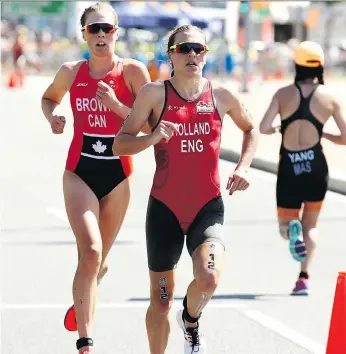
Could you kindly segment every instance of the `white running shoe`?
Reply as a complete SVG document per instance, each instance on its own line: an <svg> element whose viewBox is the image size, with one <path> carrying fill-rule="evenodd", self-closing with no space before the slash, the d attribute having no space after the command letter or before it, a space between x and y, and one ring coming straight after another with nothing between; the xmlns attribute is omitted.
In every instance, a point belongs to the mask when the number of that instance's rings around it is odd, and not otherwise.
<svg viewBox="0 0 346 354"><path fill-rule="evenodd" d="M194 354L192 353L206 354L207 350L205 340L200 334L199 331L199 326L192 328L186 328L185 325L183 318L183 310L179 310L176 318L179 326L183 331L185 339L184 350L184 354Z"/></svg>

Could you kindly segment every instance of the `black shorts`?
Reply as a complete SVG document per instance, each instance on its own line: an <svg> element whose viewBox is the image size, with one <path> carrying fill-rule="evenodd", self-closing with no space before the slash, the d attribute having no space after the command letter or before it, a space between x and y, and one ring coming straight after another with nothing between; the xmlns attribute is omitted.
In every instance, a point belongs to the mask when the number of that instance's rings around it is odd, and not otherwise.
<svg viewBox="0 0 346 354"><path fill-rule="evenodd" d="M278 170L277 183L276 188L277 206L281 208L294 209L300 209L303 202L318 202L324 200L328 186L328 166L321 145L318 145L313 148L301 151L293 152L285 150L282 151Z"/></svg>
<svg viewBox="0 0 346 354"><path fill-rule="evenodd" d="M114 140L114 135L96 135L83 132L82 137L75 133L76 139L74 138L70 146L66 165L66 169L73 172L81 178L90 188L99 200L106 196L131 174L132 170L132 160L127 156L114 156L112 147Z"/></svg>
<svg viewBox="0 0 346 354"><path fill-rule="evenodd" d="M74 172L76 174L87 184L94 193L99 201L108 194L123 181L126 179L126 176L120 159L106 160L98 160L83 156L81 156L79 160L78 164Z"/></svg>
<svg viewBox="0 0 346 354"><path fill-rule="evenodd" d="M146 220L146 235L148 262L149 269L155 272L160 272L172 270L176 267L181 255L183 248L185 239L185 235L174 213L162 202L150 196L148 204ZM193 253L202 243L214 241L220 243L224 246L222 238L222 226L224 222L224 205L221 195L210 201L202 207L187 231L186 236L186 244L189 253L191 257Z"/></svg>

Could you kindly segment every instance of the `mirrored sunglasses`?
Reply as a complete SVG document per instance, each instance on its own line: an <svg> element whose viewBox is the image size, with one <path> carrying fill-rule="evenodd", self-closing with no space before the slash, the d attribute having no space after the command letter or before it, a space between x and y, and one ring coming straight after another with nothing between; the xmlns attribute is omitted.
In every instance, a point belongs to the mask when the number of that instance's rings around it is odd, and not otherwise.
<svg viewBox="0 0 346 354"><path fill-rule="evenodd" d="M107 23L92 23L82 27L82 31L84 31L84 30L88 33L93 34L97 34L101 29L104 33L109 34L107 33L112 33L119 28L117 25L115 25Z"/></svg>
<svg viewBox="0 0 346 354"><path fill-rule="evenodd" d="M192 50L197 54L200 54L208 51L209 49L206 45L199 43L181 42L183 43L174 44L176 45L171 46L169 50L176 53L187 54Z"/></svg>

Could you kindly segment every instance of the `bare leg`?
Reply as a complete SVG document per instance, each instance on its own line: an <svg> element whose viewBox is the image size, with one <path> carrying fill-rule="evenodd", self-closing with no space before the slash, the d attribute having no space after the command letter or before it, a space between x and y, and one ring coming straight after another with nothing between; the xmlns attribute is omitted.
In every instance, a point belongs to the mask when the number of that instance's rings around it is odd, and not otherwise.
<svg viewBox="0 0 346 354"><path fill-rule="evenodd" d="M102 246L101 236L98 224L99 210L99 204L97 199L94 194L86 184L76 175L69 171L65 171L63 180L64 184L64 192L66 209L69 220L77 241L79 253L79 258L77 270L73 282L73 295L80 338L91 336L94 304L96 295L97 281L97 275L101 264Z"/></svg>
<svg viewBox="0 0 346 354"><path fill-rule="evenodd" d="M303 236L306 247L307 253L306 259L302 262L301 267L301 271L309 274L311 263L315 253L316 245L316 239L318 234L317 225L318 220L320 212L322 206L322 202L306 202L304 208L302 221L303 231Z"/></svg>
<svg viewBox="0 0 346 354"><path fill-rule="evenodd" d="M199 246L194 253L192 258L193 262L195 279L190 284L187 291L187 313L193 318L199 318L204 308L208 303L210 301L219 281L223 265L224 251L224 247L220 243L214 242L206 242ZM186 327L193 327L197 325L197 323L188 322L185 318L185 323Z"/></svg>
<svg viewBox="0 0 346 354"><path fill-rule="evenodd" d="M168 318L169 312L173 302L173 297L175 286L175 270L163 272L156 272L150 271L150 279L151 287L150 292L151 300L146 316L146 324L150 350L150 354L164 354L167 346L170 329L169 319Z"/></svg>
<svg viewBox="0 0 346 354"><path fill-rule="evenodd" d="M102 251L102 258L100 270L98 274L97 281L99 286L102 279L108 270L107 257L118 234L123 223L128 207L130 199L130 188L129 179L126 179L118 185L115 189L100 201L100 209L99 224L103 246Z"/></svg>

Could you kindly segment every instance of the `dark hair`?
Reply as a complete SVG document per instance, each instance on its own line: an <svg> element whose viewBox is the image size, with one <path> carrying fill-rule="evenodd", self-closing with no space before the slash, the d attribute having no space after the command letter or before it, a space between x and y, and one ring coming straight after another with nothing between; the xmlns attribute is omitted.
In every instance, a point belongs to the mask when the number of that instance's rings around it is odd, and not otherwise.
<svg viewBox="0 0 346 354"><path fill-rule="evenodd" d="M115 25L118 25L118 16L114 9L109 3L99 2L92 5L85 9L80 19L80 23L82 27L84 27L86 22L87 16L92 12L103 10L111 11L113 13L115 20Z"/></svg>
<svg viewBox="0 0 346 354"><path fill-rule="evenodd" d="M306 80L307 79L313 79L317 78L319 83L320 84L324 85L324 78L323 76L324 70L323 66L313 67L309 67L301 66L297 64L295 64L296 75L295 76L295 83Z"/></svg>
<svg viewBox="0 0 346 354"><path fill-rule="evenodd" d="M175 38L175 37L177 33L186 31L191 30L196 30L202 33L203 34L202 28L189 24L186 25L176 26L169 34L167 48L167 53L171 52L170 51L170 48L173 44L174 46ZM172 68L171 77L175 76L174 75L174 70L173 65L172 63Z"/></svg>

